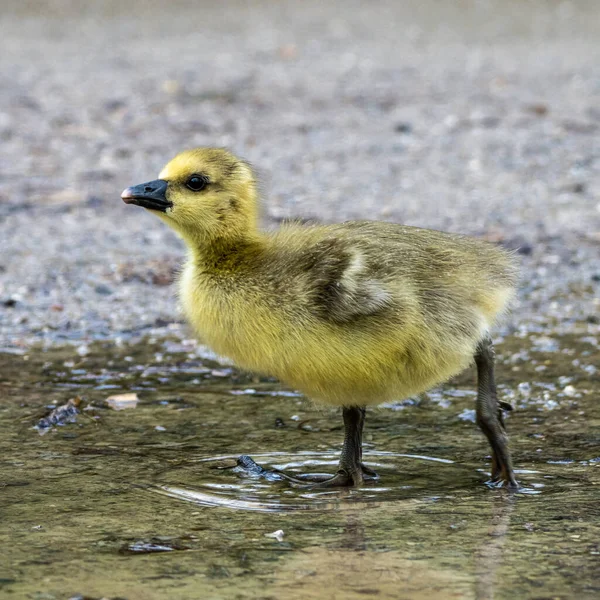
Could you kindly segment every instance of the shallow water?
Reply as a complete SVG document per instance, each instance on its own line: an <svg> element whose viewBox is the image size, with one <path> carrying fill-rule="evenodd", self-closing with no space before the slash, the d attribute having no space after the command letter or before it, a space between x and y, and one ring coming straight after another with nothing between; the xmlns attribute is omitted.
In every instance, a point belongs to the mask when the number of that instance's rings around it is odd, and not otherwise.
<svg viewBox="0 0 600 600"><path fill-rule="evenodd" d="M571 336L515 335L498 344L498 381L502 399L516 405L507 422L522 491L515 494L485 486L489 464L487 444L472 421L474 378L469 372L422 398L367 411L365 458L381 479L360 489L321 491L294 488L287 483L255 478L236 467L236 457L248 453L260 464L294 472L333 472L342 439L341 416L334 410L316 408L303 397L269 379L246 376L211 360L201 349L171 341L150 340L136 345L95 344L87 348L40 349L23 354L0 354L0 413L1 597L45 600L77 597L145 599L248 598L591 598L600 596L600 351L597 331L585 327ZM78 395L76 416L64 425L35 428L41 418ZM138 402L107 401L107 397L136 393Z"/></svg>

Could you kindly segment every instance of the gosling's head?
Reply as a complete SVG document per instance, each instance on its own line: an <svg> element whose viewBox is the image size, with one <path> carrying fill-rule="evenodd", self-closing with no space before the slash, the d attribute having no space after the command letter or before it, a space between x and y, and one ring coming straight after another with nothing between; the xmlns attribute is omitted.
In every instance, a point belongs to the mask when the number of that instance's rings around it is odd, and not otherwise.
<svg viewBox="0 0 600 600"><path fill-rule="evenodd" d="M159 179L127 188L120 194L125 203L141 206L153 212L182 235L185 240L191 243L200 243L219 238L237 237L252 232L256 227L257 199L255 178L249 165L224 149L203 147L181 152L165 166L159 175Z"/></svg>

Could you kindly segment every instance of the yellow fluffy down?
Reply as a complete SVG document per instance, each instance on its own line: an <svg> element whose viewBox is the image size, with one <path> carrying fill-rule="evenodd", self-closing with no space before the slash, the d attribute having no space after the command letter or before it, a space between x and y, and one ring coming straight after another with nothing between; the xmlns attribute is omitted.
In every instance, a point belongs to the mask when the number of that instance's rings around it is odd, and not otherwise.
<svg viewBox="0 0 600 600"><path fill-rule="evenodd" d="M501 278L496 286L494 273L482 272L486 258L472 256L477 277L464 265L465 255L458 259L465 273L448 272L443 281L418 265L414 271L403 269L391 276L381 276L379 293L386 296L382 308L345 322L332 321L310 310L311 282L305 280L300 265L297 273L286 273L279 285L273 284L279 277L268 278L266 267L263 282L254 272L252 276L228 275L235 284L226 286L198 266L198 259L192 254L180 280L181 301L187 318L203 341L218 353L231 358L239 366L247 370L272 375L322 404L362 406L406 398L424 391L460 372L472 361L476 346L508 304L514 290ZM281 254L314 244L315 238L328 239L331 234L344 236L340 226L311 229L289 227L277 233L265 236L262 241L268 248L263 259L275 269L282 267L268 255ZM477 242L501 262L508 257L501 251ZM436 249L457 239L444 240L445 233L425 232L428 236L439 234ZM432 294L427 305L427 285L438 287L439 295ZM403 228L410 244L410 234L417 235L425 230ZM367 259L362 269L370 269Z"/></svg>
<svg viewBox="0 0 600 600"><path fill-rule="evenodd" d="M161 173L161 179L168 182L166 197L172 206L159 216L182 236L190 251L179 284L182 309L199 337L218 353L227 356L243 369L272 375L319 402L332 405L363 406L411 396L424 391L458 373L472 361L476 346L508 305L513 292L517 272L512 254L474 238L388 223L364 221L320 226L289 224L271 233L258 229L256 188L251 167L225 150L200 148L180 154ZM208 182L202 191L192 191L187 183L193 174Z"/></svg>

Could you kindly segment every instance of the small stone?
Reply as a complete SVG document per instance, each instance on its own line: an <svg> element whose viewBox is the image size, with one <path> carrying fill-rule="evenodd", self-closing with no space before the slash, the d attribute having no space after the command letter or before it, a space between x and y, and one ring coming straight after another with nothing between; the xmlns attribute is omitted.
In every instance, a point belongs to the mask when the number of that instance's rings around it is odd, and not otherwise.
<svg viewBox="0 0 600 600"><path fill-rule="evenodd" d="M169 79L162 82L162 89L166 94L174 95L178 94L181 90L181 86L177 80Z"/></svg>
<svg viewBox="0 0 600 600"><path fill-rule="evenodd" d="M269 533L264 534L265 537L270 538L276 539L279 542L283 542L284 532L283 530L276 530L275 532Z"/></svg>
<svg viewBox="0 0 600 600"><path fill-rule="evenodd" d="M252 395L256 394L256 390L251 388L245 388L247 389L239 390L230 390L229 393L233 395Z"/></svg>
<svg viewBox="0 0 600 600"><path fill-rule="evenodd" d="M532 254L533 252L533 248L532 244L524 243L517 248L517 253L521 255L528 256Z"/></svg>
<svg viewBox="0 0 600 600"><path fill-rule="evenodd" d="M527 111L541 117L547 115L549 111L548 105L541 103L535 103L527 106L526 109Z"/></svg>
<svg viewBox="0 0 600 600"><path fill-rule="evenodd" d="M215 369L211 371L211 375L214 377L220 377L222 378L227 377L231 375L231 369Z"/></svg>
<svg viewBox="0 0 600 600"><path fill-rule="evenodd" d="M111 408L118 411L128 409L135 408L139 401L139 399L136 393L125 393L127 394L122 394L110 396L105 400L106 404Z"/></svg>
<svg viewBox="0 0 600 600"><path fill-rule="evenodd" d="M309 432L317 432L321 430L311 424L310 420L306 420L308 421L302 421L298 423L298 429Z"/></svg>
<svg viewBox="0 0 600 600"><path fill-rule="evenodd" d="M279 57L285 60L292 60L296 58L298 54L298 50L296 45L292 44L285 44L278 49Z"/></svg>
<svg viewBox="0 0 600 600"><path fill-rule="evenodd" d="M484 238L493 243L499 243L511 250L516 250L518 254L528 256L532 254L534 249L532 244L521 236L517 236L505 239L503 234L499 232L498 233L492 232L487 234Z"/></svg>
<svg viewBox="0 0 600 600"><path fill-rule="evenodd" d="M109 295L113 294L113 290L111 288L104 284L98 284L95 288L95 292L101 295Z"/></svg>
<svg viewBox="0 0 600 600"><path fill-rule="evenodd" d="M104 105L104 109L108 112L113 112L117 111L126 107L126 101L119 99L113 99L105 102Z"/></svg>
<svg viewBox="0 0 600 600"><path fill-rule="evenodd" d="M559 351L560 347L559 343L556 339L545 336L542 336L532 339L533 344L532 346L532 350L538 352L550 353Z"/></svg>
<svg viewBox="0 0 600 600"><path fill-rule="evenodd" d="M75 423L77 414L79 413L82 400L78 395L77 397L70 399L64 404L54 407L48 415L40 419L35 427L40 435L44 435L54 426L62 426L68 423Z"/></svg>
<svg viewBox="0 0 600 600"><path fill-rule="evenodd" d="M525 397L529 397L531 393L531 384L528 382L521 382L523 383L519 383L517 387L518 391L521 395Z"/></svg>
<svg viewBox="0 0 600 600"><path fill-rule="evenodd" d="M394 129L396 133L400 133L407 134L412 132L412 127L410 123L402 122L396 124Z"/></svg>
<svg viewBox="0 0 600 600"><path fill-rule="evenodd" d="M577 392L575 387L571 385L567 385L563 390L563 393L568 397L573 397L577 395Z"/></svg>
<svg viewBox="0 0 600 600"><path fill-rule="evenodd" d="M475 423L476 421L476 411L473 409L464 409L458 416L459 420L466 421Z"/></svg>

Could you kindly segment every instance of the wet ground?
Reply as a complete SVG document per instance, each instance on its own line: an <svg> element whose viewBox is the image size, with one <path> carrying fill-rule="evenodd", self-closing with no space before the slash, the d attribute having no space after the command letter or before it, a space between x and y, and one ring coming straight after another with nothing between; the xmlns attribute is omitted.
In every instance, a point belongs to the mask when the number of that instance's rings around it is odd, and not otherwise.
<svg viewBox="0 0 600 600"><path fill-rule="evenodd" d="M368 411L366 431L366 462L382 476L378 482L355 490L313 491L255 478L235 467L239 454L249 454L261 464L295 472L332 472L342 440L341 417L335 410L316 409L308 400L272 381L241 374L213 361L203 348L192 343L147 339L143 344L93 344L85 353L72 347L0 355L2 396L0 442L1 559L0 597L45 600L68 598L188 599L205 598L558 598L596 598L600 592L600 421L599 338L597 325L580 324L578 333L567 336L508 336L498 344L500 397L516 406L507 421L522 490L515 494L485 486L490 461L485 441L473 422L474 382L471 372L418 399ZM62 419L59 407L76 397L74 409ZM51 413L67 423L53 426L45 418Z"/></svg>

